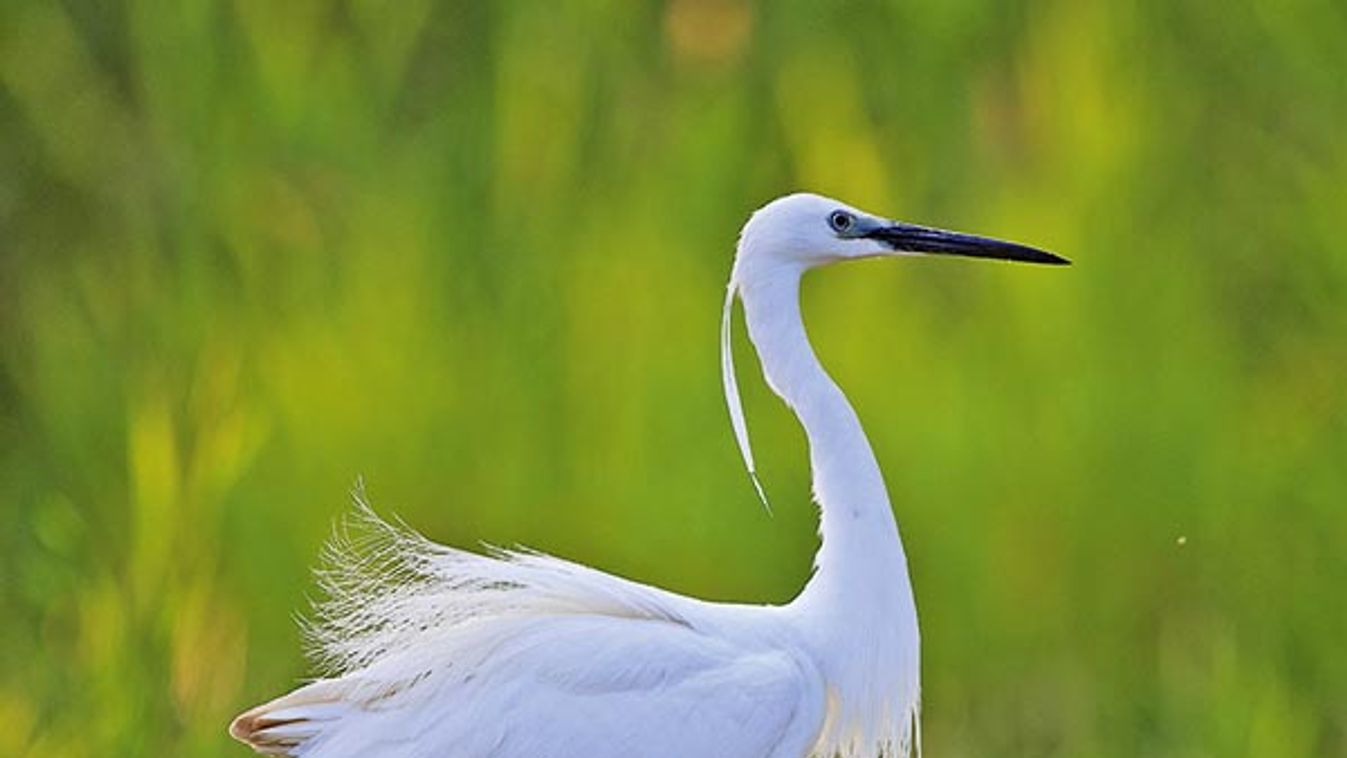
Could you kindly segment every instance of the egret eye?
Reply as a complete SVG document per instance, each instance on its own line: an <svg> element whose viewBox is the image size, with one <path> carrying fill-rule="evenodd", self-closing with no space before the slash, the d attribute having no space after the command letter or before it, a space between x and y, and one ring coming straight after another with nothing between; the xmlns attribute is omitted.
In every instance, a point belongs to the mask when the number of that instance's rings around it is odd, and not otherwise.
<svg viewBox="0 0 1347 758"><path fill-rule="evenodd" d="M846 211L836 210L831 213L828 218L828 222L831 228L836 232L840 234L844 234L851 231L855 223L855 217Z"/></svg>

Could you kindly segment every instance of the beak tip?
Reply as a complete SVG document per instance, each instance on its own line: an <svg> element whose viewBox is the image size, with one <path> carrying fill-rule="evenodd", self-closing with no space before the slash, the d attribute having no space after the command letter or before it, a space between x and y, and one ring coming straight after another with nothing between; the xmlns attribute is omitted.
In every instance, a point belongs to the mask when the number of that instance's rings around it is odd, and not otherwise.
<svg viewBox="0 0 1347 758"><path fill-rule="evenodd" d="M1055 253L1035 247L1015 244L1021 254L1020 256L1005 256L1008 260L1054 266L1072 266L1072 261Z"/></svg>
<svg viewBox="0 0 1347 758"><path fill-rule="evenodd" d="M1064 257L1045 250L1025 246L1022 249L1028 252L1024 257L1016 259L1012 258L1010 260L1056 266L1068 266L1072 265L1072 261Z"/></svg>

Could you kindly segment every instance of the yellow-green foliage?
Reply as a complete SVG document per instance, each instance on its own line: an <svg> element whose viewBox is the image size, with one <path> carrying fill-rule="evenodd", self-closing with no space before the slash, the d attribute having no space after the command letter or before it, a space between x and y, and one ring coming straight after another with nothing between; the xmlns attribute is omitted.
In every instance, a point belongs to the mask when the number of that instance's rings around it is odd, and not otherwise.
<svg viewBox="0 0 1347 758"><path fill-rule="evenodd" d="M1332 0L846 3L673 0L667 3L191 0L171 3L16 0L0 7L0 756L241 756L223 732L229 716L306 675L291 614L306 607L310 565L358 474L378 507L451 544L523 543L686 592L745 601L785 601L804 581L814 540L802 439L790 417L745 368L746 404L777 517L764 515L741 468L718 392L716 322L736 230L751 209L782 192L807 187L901 218L1024 240L1068 255L1076 266L1050 270L958 260L864 263L811 277L805 308L822 355L854 398L885 466L910 556L925 634L926 749L931 756L1347 756L1347 746L1347 144L1347 14Z"/></svg>

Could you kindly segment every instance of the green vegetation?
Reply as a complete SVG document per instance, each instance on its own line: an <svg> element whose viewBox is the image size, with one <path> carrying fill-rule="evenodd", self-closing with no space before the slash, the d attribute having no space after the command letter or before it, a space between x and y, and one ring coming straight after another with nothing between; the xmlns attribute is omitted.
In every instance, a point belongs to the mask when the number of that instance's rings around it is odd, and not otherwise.
<svg viewBox="0 0 1347 758"><path fill-rule="evenodd" d="M1347 755L1347 195L1347 10L1332 0L839 3L674 0L666 4L195 0L174 3L13 0L0 7L0 725L0 756L243 756L223 732L229 716L305 676L293 617L314 587L308 570L358 474L377 507L450 544L522 543L683 591L727 600L785 601L802 585L815 542L802 435L743 360L746 403L775 517L764 515L741 468L720 398L715 330L735 232L751 208L796 187L834 194L882 214L1037 243L1076 261L1064 270L953 260L865 263L812 276L805 307L820 352L858 405L887 473L912 564L924 631L926 745L929 756L1214 757Z"/></svg>

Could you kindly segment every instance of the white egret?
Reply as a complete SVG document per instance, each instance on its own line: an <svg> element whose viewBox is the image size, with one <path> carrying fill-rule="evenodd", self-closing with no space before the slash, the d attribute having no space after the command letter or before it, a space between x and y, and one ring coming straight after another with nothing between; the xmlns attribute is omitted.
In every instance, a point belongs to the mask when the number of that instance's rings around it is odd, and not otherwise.
<svg viewBox="0 0 1347 758"><path fill-rule="evenodd" d="M332 674L238 716L230 733L263 754L328 758L873 758L919 752L919 641L917 617L903 548L879 467L854 410L814 355L802 321L797 290L804 272L827 263L878 256L933 253L1059 264L1067 261L1032 247L891 221L818 195L796 194L775 200L753 214L742 230L726 299L721 347L724 386L738 444L751 474L754 467L737 390L729 339L730 315L737 294L769 387L792 408L807 434L822 536L812 576L796 599L784 607L713 603L678 595L539 553L506 551L483 556L435 544L404 528L386 525L361 504L358 511L373 539L335 541L323 579L330 597L310 630L314 651Z"/></svg>

